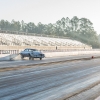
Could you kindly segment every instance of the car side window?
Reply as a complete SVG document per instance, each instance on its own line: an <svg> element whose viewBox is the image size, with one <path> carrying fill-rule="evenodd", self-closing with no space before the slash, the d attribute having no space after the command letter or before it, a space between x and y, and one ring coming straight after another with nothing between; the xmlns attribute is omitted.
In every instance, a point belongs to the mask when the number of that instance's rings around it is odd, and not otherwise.
<svg viewBox="0 0 100 100"><path fill-rule="evenodd" d="M29 49L30 52L33 52L31 51L33 50Z"/></svg>
<svg viewBox="0 0 100 100"><path fill-rule="evenodd" d="M23 51L28 51L28 49L26 49Z"/></svg>

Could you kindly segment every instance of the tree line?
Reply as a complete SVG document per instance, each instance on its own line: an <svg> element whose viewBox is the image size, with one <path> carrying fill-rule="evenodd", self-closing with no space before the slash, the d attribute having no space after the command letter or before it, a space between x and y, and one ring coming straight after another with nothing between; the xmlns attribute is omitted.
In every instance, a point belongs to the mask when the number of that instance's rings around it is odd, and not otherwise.
<svg viewBox="0 0 100 100"><path fill-rule="evenodd" d="M43 24L40 22L36 25L35 26L34 22L25 23L23 20L21 22L13 20L10 22L6 20L1 20L0 23L0 29L3 30L15 31L24 32L32 33L41 34L49 35L58 36L68 37L76 40L80 41L89 45L92 45L93 48L99 48L100 46L100 44L97 33L96 32L94 29L93 24L89 19L85 18L80 18L80 19L76 16L75 15L72 19L66 18L62 18L61 20L55 21L57 22L53 24L51 23L47 24Z"/></svg>

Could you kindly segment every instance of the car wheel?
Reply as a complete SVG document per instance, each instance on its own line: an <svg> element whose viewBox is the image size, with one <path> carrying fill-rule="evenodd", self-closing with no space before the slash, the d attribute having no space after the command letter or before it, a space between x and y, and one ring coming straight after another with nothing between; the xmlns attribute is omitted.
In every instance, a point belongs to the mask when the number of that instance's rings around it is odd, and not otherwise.
<svg viewBox="0 0 100 100"><path fill-rule="evenodd" d="M29 55L29 59L30 61L32 57Z"/></svg>
<svg viewBox="0 0 100 100"><path fill-rule="evenodd" d="M42 60L42 58L39 59Z"/></svg>
<svg viewBox="0 0 100 100"><path fill-rule="evenodd" d="M34 57L32 57L32 60L34 60Z"/></svg>

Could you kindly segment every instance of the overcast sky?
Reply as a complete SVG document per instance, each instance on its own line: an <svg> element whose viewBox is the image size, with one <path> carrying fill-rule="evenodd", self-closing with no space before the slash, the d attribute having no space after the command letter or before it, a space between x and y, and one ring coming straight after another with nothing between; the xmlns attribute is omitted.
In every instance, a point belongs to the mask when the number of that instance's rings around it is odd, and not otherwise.
<svg viewBox="0 0 100 100"><path fill-rule="evenodd" d="M44 24L53 23L54 23L58 20L59 20L63 17L69 17L70 19L74 16L77 16L78 18L82 18L84 17L90 20L93 24L93 26L95 30L99 35L100 33L100 4L100 0L0 0L0 20L2 19L10 21L13 19L16 21L18 21L25 20L23 21L27 23L29 22L33 22L37 25L38 22L40 22Z"/></svg>

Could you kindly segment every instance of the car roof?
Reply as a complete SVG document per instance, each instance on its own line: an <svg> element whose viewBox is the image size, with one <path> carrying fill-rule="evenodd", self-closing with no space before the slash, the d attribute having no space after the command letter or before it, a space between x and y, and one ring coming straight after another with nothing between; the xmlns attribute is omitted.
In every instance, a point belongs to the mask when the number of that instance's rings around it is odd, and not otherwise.
<svg viewBox="0 0 100 100"><path fill-rule="evenodd" d="M25 51L26 49L31 50L38 50L36 49L26 48Z"/></svg>

